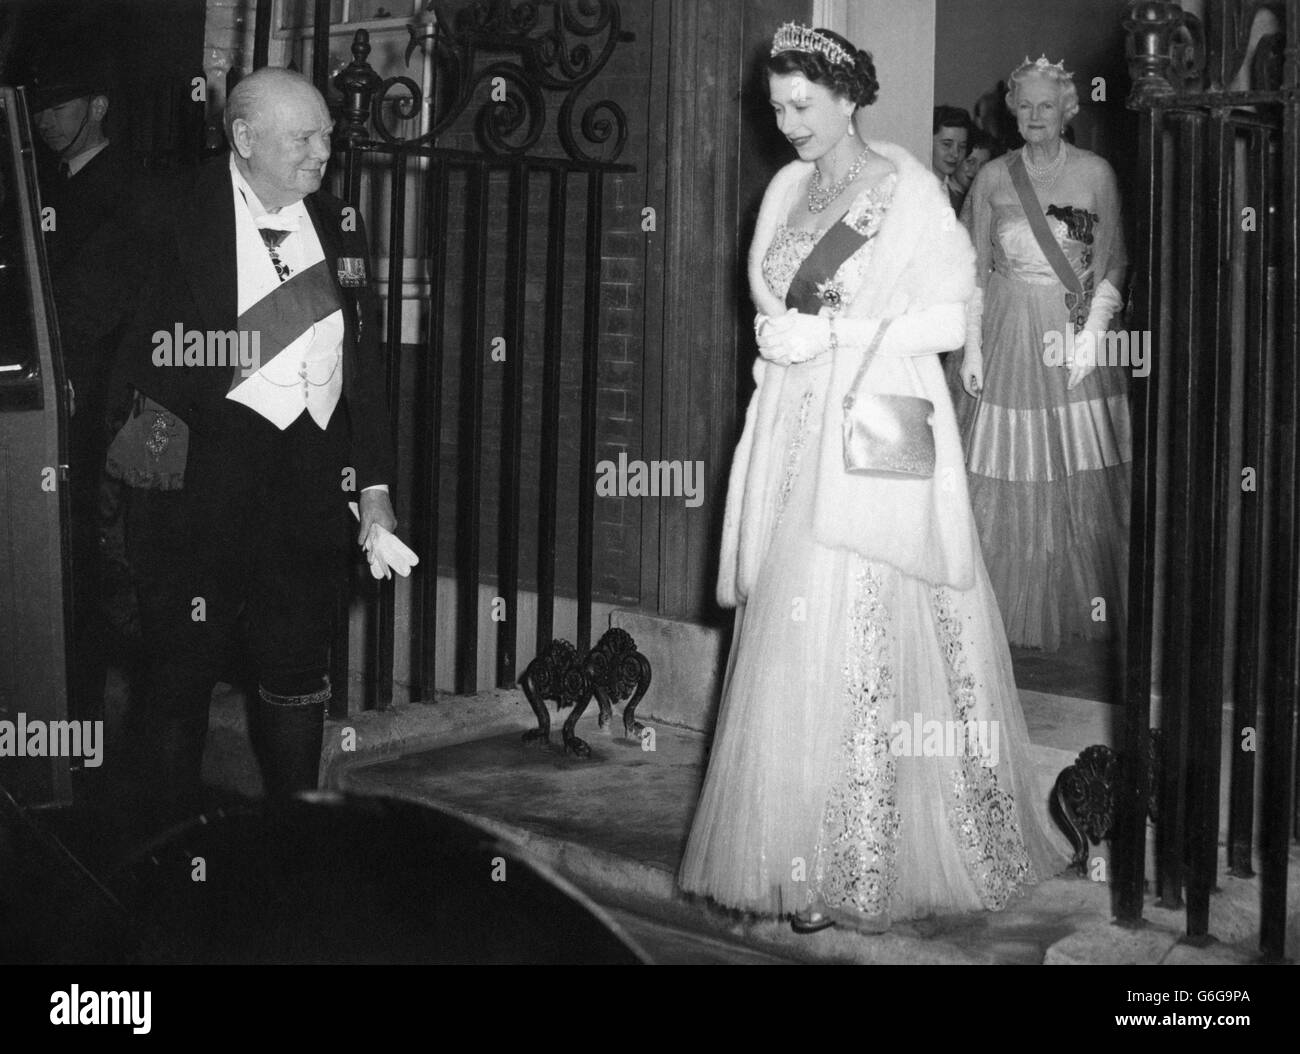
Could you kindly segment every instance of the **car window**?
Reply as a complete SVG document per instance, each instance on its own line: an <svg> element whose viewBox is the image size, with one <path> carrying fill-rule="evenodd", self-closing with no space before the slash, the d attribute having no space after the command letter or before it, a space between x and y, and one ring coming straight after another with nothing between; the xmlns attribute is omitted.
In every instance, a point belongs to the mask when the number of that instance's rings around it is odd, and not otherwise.
<svg viewBox="0 0 1300 1054"><path fill-rule="evenodd" d="M8 101L0 96L0 380L35 369L38 359L30 293L28 260L23 243L23 223L16 148L9 131L10 115L4 111Z"/></svg>

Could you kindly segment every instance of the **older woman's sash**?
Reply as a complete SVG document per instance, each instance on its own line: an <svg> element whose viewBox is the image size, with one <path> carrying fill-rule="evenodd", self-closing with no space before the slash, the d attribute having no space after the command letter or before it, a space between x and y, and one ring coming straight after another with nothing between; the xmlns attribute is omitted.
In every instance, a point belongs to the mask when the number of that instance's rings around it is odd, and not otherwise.
<svg viewBox="0 0 1300 1054"><path fill-rule="evenodd" d="M1086 322L1091 305L1091 295L1071 266L1061 247L1052 234L1042 207L1031 186L1025 167L1022 151L1017 153L1008 166L1010 176L1029 225L1042 253L1066 289L1064 300L1075 330L1081 329ZM1063 143L1058 149L1064 149Z"/></svg>
<svg viewBox="0 0 1300 1054"><path fill-rule="evenodd" d="M791 282L786 297L786 306L802 313L817 314L823 306L837 309L842 306L845 293L833 280L842 264L875 234L861 234L841 218L823 234L799 268Z"/></svg>

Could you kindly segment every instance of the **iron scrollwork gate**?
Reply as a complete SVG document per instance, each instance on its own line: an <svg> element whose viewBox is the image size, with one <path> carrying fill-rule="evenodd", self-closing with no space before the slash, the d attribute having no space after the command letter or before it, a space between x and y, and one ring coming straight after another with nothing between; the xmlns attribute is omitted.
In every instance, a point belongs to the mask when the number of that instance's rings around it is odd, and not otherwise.
<svg viewBox="0 0 1300 1054"><path fill-rule="evenodd" d="M612 99L584 103L583 91L605 67L619 44L634 38L621 27L619 6L608 0L544 0L540 3L481 0L444 17L440 4L432 27L408 26L407 64L418 53L427 65L427 92L409 75L381 78L369 64L369 34L358 29L352 45L353 61L333 79L345 100L336 135L335 172L341 172L341 195L365 215L363 183L387 204L387 392L395 424L405 406L413 412L413 493L403 496L412 543L423 561L413 585L411 620L412 699L433 698L436 667L440 512L444 514L440 412L448 363L459 372L454 546L456 581L454 682L457 693L477 691L482 531L485 429L500 433L496 591L510 617L497 623L496 684L515 683L519 642L521 448L525 407L524 378L528 287L542 290L540 376L540 468L536 546L537 652L551 639L554 621L562 391L566 321L581 319L576 576L578 646L590 646L593 588L596 404L605 179L635 169L617 161L627 140L627 116ZM366 602L365 706L383 708L392 700L395 590L385 582ZM416 203L415 254L427 270L426 322L413 364L402 362L403 267L408 241L407 199L410 182ZM499 423L484 406L485 351L496 338L505 340ZM335 715L347 713L347 610L342 610L335 647ZM576 214L583 233L581 302L566 304L565 278L574 254L566 243ZM447 238L453 182L464 202L463 268L449 258ZM446 138L472 120L474 150L446 145ZM488 279L505 287L500 315L489 320ZM545 251L529 253L530 233L544 230ZM428 126L406 137L396 125L420 119ZM504 229L491 225L505 184ZM547 101L559 98L554 130L548 129ZM489 272L491 257L504 254L504 272ZM459 359L448 359L447 348L459 341ZM557 143L561 157L542 152Z"/></svg>

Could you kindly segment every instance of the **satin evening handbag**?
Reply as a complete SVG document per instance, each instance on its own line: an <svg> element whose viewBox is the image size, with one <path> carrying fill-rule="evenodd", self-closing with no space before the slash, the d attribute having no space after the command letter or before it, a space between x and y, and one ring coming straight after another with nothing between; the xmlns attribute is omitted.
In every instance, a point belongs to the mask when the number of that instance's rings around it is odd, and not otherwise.
<svg viewBox="0 0 1300 1054"><path fill-rule="evenodd" d="M935 470L935 448L932 422L935 405L928 399L897 394L858 394L857 391L890 323L886 318L878 328L843 401L843 456L846 473L860 475L880 474L916 478L932 478Z"/></svg>

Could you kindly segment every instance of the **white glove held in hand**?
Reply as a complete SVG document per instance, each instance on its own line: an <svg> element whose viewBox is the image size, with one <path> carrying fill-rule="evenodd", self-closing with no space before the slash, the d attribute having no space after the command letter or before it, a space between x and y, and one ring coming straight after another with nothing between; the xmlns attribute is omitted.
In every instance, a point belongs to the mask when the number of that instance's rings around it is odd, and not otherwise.
<svg viewBox="0 0 1300 1054"><path fill-rule="evenodd" d="M786 314L778 316L757 315L755 329L759 352L764 358L781 366L807 361L829 351L830 321L825 316L805 314L791 308Z"/></svg>
<svg viewBox="0 0 1300 1054"><path fill-rule="evenodd" d="M375 579L390 578L393 571L405 578L409 576L411 568L419 563L418 556L396 536L377 524L372 527L365 545L371 574Z"/></svg>
<svg viewBox="0 0 1300 1054"><path fill-rule="evenodd" d="M403 577L408 577L412 568L420 563L418 556L395 535L380 525L374 523L363 545L372 575L375 579L391 579L393 570ZM355 517L359 518L359 509L357 503L348 503Z"/></svg>

